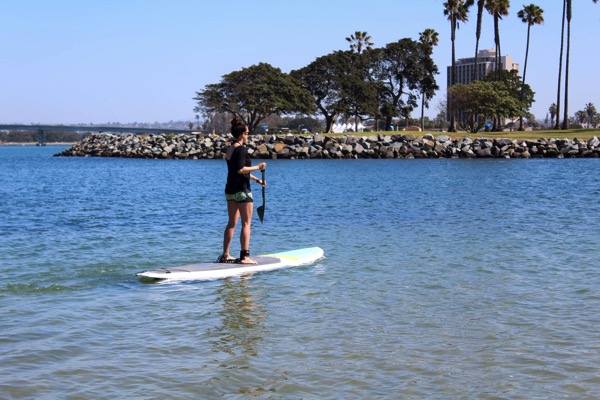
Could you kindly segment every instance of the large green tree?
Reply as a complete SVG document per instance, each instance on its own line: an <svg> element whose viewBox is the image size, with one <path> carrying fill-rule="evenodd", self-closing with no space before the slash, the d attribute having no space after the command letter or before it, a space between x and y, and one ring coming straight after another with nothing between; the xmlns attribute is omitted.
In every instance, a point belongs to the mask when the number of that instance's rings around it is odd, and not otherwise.
<svg viewBox="0 0 600 400"><path fill-rule="evenodd" d="M444 7L444 14L450 22L451 30L452 58L450 82L449 86L456 84L456 57L455 46L456 32L459 27L459 22L466 22L468 19L468 12L470 7L474 4L474 0L449 0L443 3ZM452 103L448 101L450 108L450 124L449 131L454 132L456 131L456 123L455 114L452 110Z"/></svg>
<svg viewBox="0 0 600 400"><path fill-rule="evenodd" d="M489 75L482 80L474 81L468 84L461 84L449 89L449 99L454 102L456 110L459 116L457 119L459 127L470 132L476 132L482 128L487 121L507 119L512 119L525 113L530 107L533 102L534 93L526 83L522 102L521 97L522 82L516 70L508 71L503 70L499 81L496 77L495 71L491 71Z"/></svg>
<svg viewBox="0 0 600 400"><path fill-rule="evenodd" d="M369 58L363 54L350 52L348 55L348 63L346 69L341 72L340 81L340 88L342 112L347 118L353 118L356 132L359 122L377 114L377 83L370 79L370 65ZM367 52L372 54L372 51Z"/></svg>
<svg viewBox="0 0 600 400"><path fill-rule="evenodd" d="M534 4L529 4L531 5L523 6L523 9L518 12L518 16L521 20L523 22L527 24L527 32L526 51L525 58L522 81L523 81L521 100L523 95L525 82L526 78L526 74L528 62L529 49L530 41L530 33L532 25L541 24L544 22L543 14L543 10L538 6ZM519 126L519 130L522 131L523 129L523 116L520 116Z"/></svg>
<svg viewBox="0 0 600 400"><path fill-rule="evenodd" d="M372 79L378 90L379 112L385 120L386 130L392 123L393 118L398 116L409 107L413 109L417 107L417 100L420 89L426 90L426 97L430 95L435 80L424 82L425 78L435 73L435 65L430 57L429 48L411 39L405 38L387 45L383 48L374 49L370 52ZM426 70L425 65L430 66L430 70Z"/></svg>
<svg viewBox="0 0 600 400"><path fill-rule="evenodd" d="M510 109L499 112L496 116L498 122L503 118L508 118L513 119L522 115L527 115L530 108L534 101L534 93L529 85L522 82L521 78L516 70L500 70L500 79L497 78L494 72L491 72L485 79L489 81L497 81L507 92L510 97L517 103L518 109Z"/></svg>
<svg viewBox="0 0 600 400"><path fill-rule="evenodd" d="M317 110L325 119L326 127L326 132L331 132L332 127L336 120L345 110L342 94L342 89L341 78L344 76L349 64L350 56L349 52L338 51L333 53L320 57L301 69L292 71L290 75L300 81L303 88L311 94Z"/></svg>
<svg viewBox="0 0 600 400"><path fill-rule="evenodd" d="M474 81L468 84L458 84L453 86L448 89L448 98L453 104L459 116L457 123L460 128L468 132L474 133L479 131L484 125L487 119L496 115L498 106L503 99L496 91L493 82L483 81Z"/></svg>
<svg viewBox="0 0 600 400"><path fill-rule="evenodd" d="M520 110L518 98L510 95L510 91L502 82L495 80L491 81L483 80L479 80L466 84L459 84L454 86L448 90L448 94L460 116L457 120L460 128L473 133L477 132L482 129L486 122L496 117L508 117L511 115L516 115Z"/></svg>
<svg viewBox="0 0 600 400"><path fill-rule="evenodd" d="M204 90L199 91L193 99L197 101L196 112L202 111L206 113L219 112L228 112L242 119L248 124L250 131L255 131L261 121L273 114L288 114L293 113L312 114L314 110L314 103L309 93L303 89L298 81L280 70L266 63L260 63L250 67L224 75L219 83L206 85Z"/></svg>

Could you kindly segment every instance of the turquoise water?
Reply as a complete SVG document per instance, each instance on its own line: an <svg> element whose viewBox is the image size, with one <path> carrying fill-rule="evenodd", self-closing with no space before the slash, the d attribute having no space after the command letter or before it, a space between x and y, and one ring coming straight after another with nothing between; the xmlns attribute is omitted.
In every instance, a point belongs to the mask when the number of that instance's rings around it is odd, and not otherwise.
<svg viewBox="0 0 600 400"><path fill-rule="evenodd" d="M0 305L0 398L7 399L198 399L202 398L327 399L351 398L412 399L595 399L600 391L600 226L600 160L353 160L269 161L265 224L254 219L251 253L255 254L320 245L327 258L313 265L220 281L146 285L135 278L135 271L215 259L218 255L226 216L222 192L226 171L223 161L143 160L51 157L63 147L42 147L0 147Z"/></svg>

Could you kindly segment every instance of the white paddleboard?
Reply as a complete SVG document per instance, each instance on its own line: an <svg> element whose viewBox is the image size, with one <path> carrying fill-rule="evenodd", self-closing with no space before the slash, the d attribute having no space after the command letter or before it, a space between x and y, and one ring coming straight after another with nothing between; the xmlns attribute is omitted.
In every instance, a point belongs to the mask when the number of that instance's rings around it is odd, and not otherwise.
<svg viewBox="0 0 600 400"><path fill-rule="evenodd" d="M163 268L136 273L137 276L143 279L166 280L172 281L205 280L213 280L278 269L310 264L324 257L324 251L318 247L313 247L290 251L251 257L258 264L213 263L206 263L192 264L170 268Z"/></svg>

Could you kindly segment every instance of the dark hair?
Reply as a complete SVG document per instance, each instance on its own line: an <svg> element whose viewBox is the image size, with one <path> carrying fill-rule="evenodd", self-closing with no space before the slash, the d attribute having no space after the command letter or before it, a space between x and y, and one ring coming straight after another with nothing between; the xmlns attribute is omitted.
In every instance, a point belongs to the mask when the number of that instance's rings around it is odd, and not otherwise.
<svg viewBox="0 0 600 400"><path fill-rule="evenodd" d="M247 124L245 123L240 119L236 117L232 119L231 124L231 134L236 138L237 138L246 131L247 127Z"/></svg>

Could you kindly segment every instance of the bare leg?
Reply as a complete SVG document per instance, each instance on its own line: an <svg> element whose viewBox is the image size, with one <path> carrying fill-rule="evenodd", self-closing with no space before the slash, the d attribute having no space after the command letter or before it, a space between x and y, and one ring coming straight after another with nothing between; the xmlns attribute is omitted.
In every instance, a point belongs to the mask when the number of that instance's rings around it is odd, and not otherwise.
<svg viewBox="0 0 600 400"><path fill-rule="evenodd" d="M223 246L223 258L226 260L234 258L230 254L230 247L233 237L236 225L239 218L239 212L237 204L235 201L227 201L228 215L228 222L226 227L224 231Z"/></svg>
<svg viewBox="0 0 600 400"><path fill-rule="evenodd" d="M239 215L241 216L242 224L240 239L241 250L249 250L251 230L251 226L253 209L253 202L247 202L245 203L239 203L238 205ZM248 257L240 261L241 263L246 264L254 264L257 262Z"/></svg>

